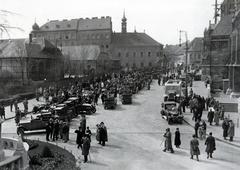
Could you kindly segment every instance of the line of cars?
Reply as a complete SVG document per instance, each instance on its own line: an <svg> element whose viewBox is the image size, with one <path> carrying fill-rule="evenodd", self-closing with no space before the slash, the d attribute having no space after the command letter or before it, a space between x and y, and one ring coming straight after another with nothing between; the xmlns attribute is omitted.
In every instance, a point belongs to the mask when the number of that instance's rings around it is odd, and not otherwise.
<svg viewBox="0 0 240 170"><path fill-rule="evenodd" d="M162 107L160 113L161 114L163 119L167 120L168 124L178 123L182 124L183 122L183 115L180 109L179 110L179 105L180 101L183 96L182 84L181 80L168 80L165 84L165 88L164 101L161 106Z"/></svg>
<svg viewBox="0 0 240 170"><path fill-rule="evenodd" d="M23 135L26 131L45 130L48 121L52 118L53 120L57 118L58 119L67 122L69 122L80 114L92 114L96 112L96 107L90 104L86 103L81 103L81 102L78 97L70 97L70 98L62 103L58 104L51 104L53 105L48 104L40 105L33 108L33 112L30 113L31 117L20 121L17 128L17 133Z"/></svg>

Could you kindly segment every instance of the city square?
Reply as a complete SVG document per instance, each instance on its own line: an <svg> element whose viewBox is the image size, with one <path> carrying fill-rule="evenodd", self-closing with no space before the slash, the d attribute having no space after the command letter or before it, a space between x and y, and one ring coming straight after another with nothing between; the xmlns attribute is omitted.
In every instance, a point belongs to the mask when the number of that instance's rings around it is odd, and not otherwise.
<svg viewBox="0 0 240 170"><path fill-rule="evenodd" d="M67 19L55 18L42 22L40 13L34 20L29 31L24 38L13 38L12 30L19 32L23 28L11 24L5 21L6 17L14 18L20 12L0 8L0 39L0 117L0 170L15 169L45 169L122 170L208 170L216 168L220 170L236 170L240 168L240 157L239 102L240 86L238 76L240 72L238 61L238 24L240 7L238 0L231 0L217 1L205 2L214 14L213 21L206 22L205 27L200 33L193 35L188 30L176 28L176 36L174 41L167 39L162 41L146 30L138 31L137 27L129 29L132 24L132 15L128 16L128 10L124 9L118 17L118 25L121 31L115 31L117 24L113 16L102 16L94 17L98 12L84 18L78 15ZM107 4L114 9L115 5ZM9 4L4 2L7 9ZM153 0L152 5L157 3Z"/></svg>

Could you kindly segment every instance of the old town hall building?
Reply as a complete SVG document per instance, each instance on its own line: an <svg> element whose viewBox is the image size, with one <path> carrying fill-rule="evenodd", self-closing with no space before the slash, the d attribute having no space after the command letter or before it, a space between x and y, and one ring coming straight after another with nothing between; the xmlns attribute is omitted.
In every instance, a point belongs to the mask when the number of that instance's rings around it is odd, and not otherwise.
<svg viewBox="0 0 240 170"><path fill-rule="evenodd" d="M69 59L69 63L68 66L71 74L81 73L82 71L91 70L101 72L116 70L128 70L147 67L152 67L161 60L163 53L163 45L153 39L145 33L131 32L127 32L127 19L124 13L122 20L122 31L118 33L114 32L113 33L111 17L108 16L99 18L95 17L91 18L83 18L67 20L53 20L46 23L40 27L36 23L33 25L31 34L36 38L43 37L51 42L61 50L65 57Z"/></svg>

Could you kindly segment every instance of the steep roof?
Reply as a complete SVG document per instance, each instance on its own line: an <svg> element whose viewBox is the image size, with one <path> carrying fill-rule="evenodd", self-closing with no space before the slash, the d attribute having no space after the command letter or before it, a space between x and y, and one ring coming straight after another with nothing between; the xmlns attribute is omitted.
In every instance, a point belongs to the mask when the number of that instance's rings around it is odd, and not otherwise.
<svg viewBox="0 0 240 170"><path fill-rule="evenodd" d="M0 40L0 58L18 57L22 56L20 57L26 57L27 55L25 45L25 39L13 39L9 40Z"/></svg>
<svg viewBox="0 0 240 170"><path fill-rule="evenodd" d="M72 30L86 30L105 29L111 29L112 27L111 21L111 17L102 17L100 18L94 17L90 19L88 18L82 19L84 18L76 19L67 20L65 19L60 21L58 20L52 20L46 23L40 27L40 30L43 31L53 31Z"/></svg>
<svg viewBox="0 0 240 170"><path fill-rule="evenodd" d="M113 45L134 46L157 46L161 45L161 44L152 38L148 35L144 33L137 33L133 32L135 33L113 33L112 36L112 43Z"/></svg>
<svg viewBox="0 0 240 170"><path fill-rule="evenodd" d="M0 40L0 58L10 58L23 57L27 57L46 58L55 57L55 55L61 55L60 51L53 45L50 42L43 38L34 38L30 44L28 39L18 39L4 40Z"/></svg>
<svg viewBox="0 0 240 170"><path fill-rule="evenodd" d="M226 35L230 35L232 31L232 15L225 15L225 17L224 15L216 26L214 30L213 31L212 36Z"/></svg>
<svg viewBox="0 0 240 170"><path fill-rule="evenodd" d="M195 52L198 51L202 51L203 49L203 38L201 37L195 37L197 38L193 38L195 39L191 41L190 46L189 52L190 51L191 53L191 51Z"/></svg>
<svg viewBox="0 0 240 170"><path fill-rule="evenodd" d="M78 46L63 46L62 48L62 52L65 56L69 56L70 60L97 60L100 54L100 47L97 45L80 45Z"/></svg>

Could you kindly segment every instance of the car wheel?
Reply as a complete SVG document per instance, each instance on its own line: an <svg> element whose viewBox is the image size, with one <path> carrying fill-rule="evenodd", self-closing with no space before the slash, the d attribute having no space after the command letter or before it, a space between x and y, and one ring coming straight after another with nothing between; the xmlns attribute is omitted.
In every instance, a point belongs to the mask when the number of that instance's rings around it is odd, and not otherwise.
<svg viewBox="0 0 240 170"><path fill-rule="evenodd" d="M24 134L24 130L22 128L18 128L17 130L17 134L23 136Z"/></svg>
<svg viewBox="0 0 240 170"><path fill-rule="evenodd" d="M92 113L95 113L96 112L96 108L93 108L92 111Z"/></svg>

